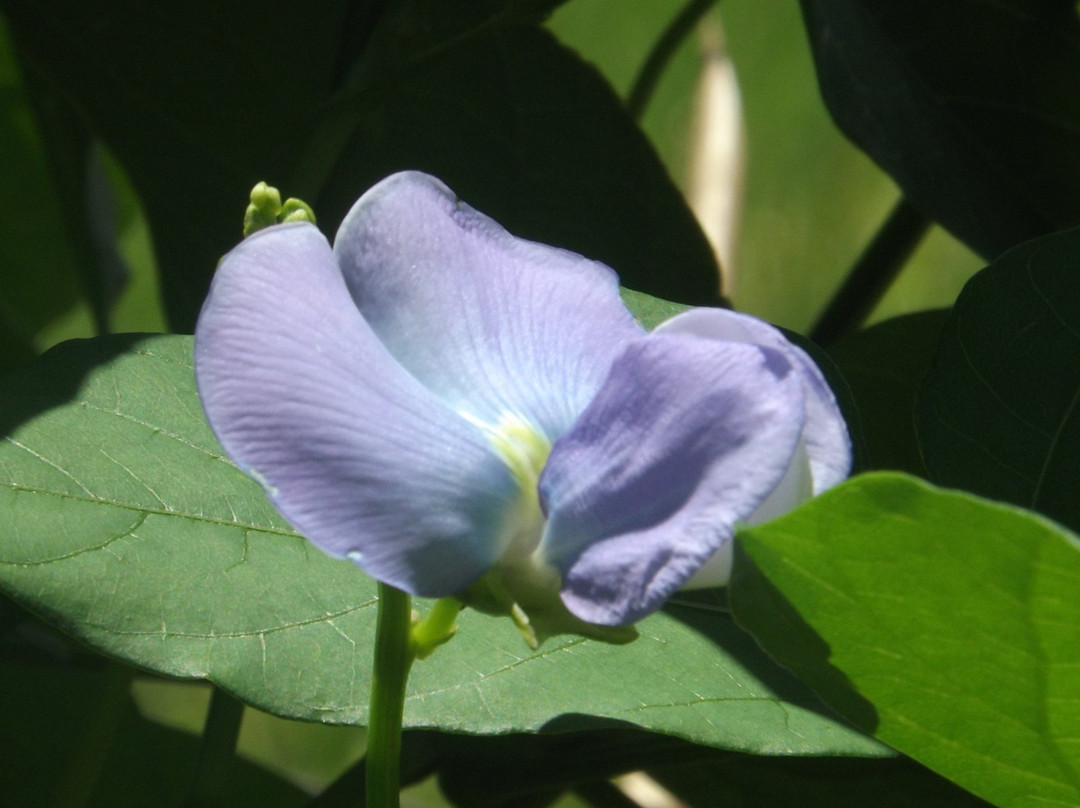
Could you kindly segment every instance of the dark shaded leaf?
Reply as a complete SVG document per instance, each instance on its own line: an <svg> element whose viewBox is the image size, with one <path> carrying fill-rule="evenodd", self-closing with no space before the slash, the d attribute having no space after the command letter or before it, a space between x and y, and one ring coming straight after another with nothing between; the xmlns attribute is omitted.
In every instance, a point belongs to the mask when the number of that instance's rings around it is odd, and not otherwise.
<svg viewBox="0 0 1080 808"><path fill-rule="evenodd" d="M564 720L554 720L542 735L514 734L487 737L457 735L429 730L411 730L404 733L402 755L403 782L413 783L437 773L442 791L455 806L514 808L527 805L544 805L563 791L583 782L601 780L650 765L719 758L716 750L610 722L610 728L574 732ZM362 761L319 797L311 808L333 808L353 805L363 790L364 773Z"/></svg>
<svg viewBox="0 0 1080 808"><path fill-rule="evenodd" d="M357 110L356 130L319 199L329 221L337 222L362 190L393 171L414 167L439 176L469 204L493 217L516 235L568 248L613 266L626 286L683 303L718 303L718 273L710 247L644 135L630 120L617 97L596 71L558 43L548 32L531 26L513 26L465 47L448 50L364 87L353 101Z"/></svg>
<svg viewBox="0 0 1080 808"><path fill-rule="evenodd" d="M299 14L287 4L198 2L168 6L56 1L43 3L8 0L0 4L23 57L69 101L83 111L91 128L105 140L124 166L143 199L160 260L162 293L174 328L190 330L217 259L238 239L247 193L257 180L282 177L317 112L317 107L334 86L339 51L353 30L347 4L341 0L320 4L318 14Z"/></svg>
<svg viewBox="0 0 1080 808"><path fill-rule="evenodd" d="M787 805L797 793L800 808L863 808L868 805L901 808L917 805L929 808L974 808L987 804L907 758L823 758L758 756L726 752L694 745L681 740L622 727L580 732L561 732L563 721L554 721L543 735L464 736L424 730L406 731L403 743L403 769L411 783L438 773L441 790L455 806L474 808L517 808L528 805L545 805L560 793L643 769L688 804L705 807L716 805L749 808ZM352 807L363 792L363 763L357 765L317 799L310 808Z"/></svg>
<svg viewBox="0 0 1080 808"><path fill-rule="evenodd" d="M941 343L917 400L917 426L920 445L932 481L1039 511L1075 529L1080 529L1080 406L1080 272L1080 229L1022 244L970 279L943 328Z"/></svg>
<svg viewBox="0 0 1080 808"><path fill-rule="evenodd" d="M32 343L22 334L16 331L3 317L0 312L0 375L22 368L30 364L36 356L36 352Z"/></svg>
<svg viewBox="0 0 1080 808"><path fill-rule="evenodd" d="M837 125L895 179L914 205L984 256L991 257L1028 238L1080 223L1080 196L1074 192L1080 180L1080 25L1074 4L1033 0L917 0L898 4L889 0L801 0L823 96Z"/></svg>
<svg viewBox="0 0 1080 808"><path fill-rule="evenodd" d="M721 804L725 808L751 808L792 805L796 795L798 808L912 808L978 808L989 804L907 758L877 759L851 758L773 758L732 754L721 756L715 753L712 759L648 768L648 773L687 804L704 808Z"/></svg>
<svg viewBox="0 0 1080 808"><path fill-rule="evenodd" d="M598 74L540 29L521 20L536 19L552 2L490 3L457 19L425 2L383 6L334 0L307 14L284 2L213 3L206 0L167 7L119 5L105 2L3 0L0 4L23 55L50 84L80 110L123 165L144 202L159 257L163 295L173 329L191 331L217 259L237 241L249 189L262 179L314 204L324 231L332 234L348 205L374 182L397 168L420 168L439 174L467 200L518 233L606 260L636 286L663 296L691 301L716 300L716 266L702 234L645 139Z"/></svg>
<svg viewBox="0 0 1080 808"><path fill-rule="evenodd" d="M930 364L947 311L937 310L896 317L859 332L837 343L829 352L846 381L858 413L858 421L848 420L853 428L858 425L860 442L866 446L865 464L859 470L894 469L925 477L926 473L915 435L915 396Z"/></svg>

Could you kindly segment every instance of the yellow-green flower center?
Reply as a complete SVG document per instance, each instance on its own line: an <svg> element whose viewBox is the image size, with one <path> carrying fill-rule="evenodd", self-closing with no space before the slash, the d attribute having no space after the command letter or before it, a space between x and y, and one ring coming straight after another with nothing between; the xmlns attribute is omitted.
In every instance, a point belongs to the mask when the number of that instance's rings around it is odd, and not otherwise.
<svg viewBox="0 0 1080 808"><path fill-rule="evenodd" d="M545 520L539 501L538 481L551 451L551 442L530 423L516 414L504 413L494 425L465 414L465 418L482 430L497 454L506 465L517 484L519 498L509 509L500 534L500 556L492 570L458 596L464 602L484 613L510 616L530 647L536 649L545 637L563 633L573 633L615 643L629 642L638 635L632 626L609 627L589 624L571 614L560 598L561 579L558 571L537 552L544 530Z"/></svg>
<svg viewBox="0 0 1080 808"><path fill-rule="evenodd" d="M551 443L531 425L516 415L504 414L494 428L488 428L488 437L495 449L507 465L523 493L531 495L533 501L537 500L537 487L540 474L551 451ZM537 501L535 507L539 507Z"/></svg>
<svg viewBox="0 0 1080 808"><path fill-rule="evenodd" d="M466 416L473 423L482 429L495 451L507 466L518 487L520 497L512 509L503 532L504 546L502 556L504 561L520 559L533 551L539 542L543 530L544 518L539 504L538 481L551 450L551 442L531 424L516 414L504 413L494 425Z"/></svg>

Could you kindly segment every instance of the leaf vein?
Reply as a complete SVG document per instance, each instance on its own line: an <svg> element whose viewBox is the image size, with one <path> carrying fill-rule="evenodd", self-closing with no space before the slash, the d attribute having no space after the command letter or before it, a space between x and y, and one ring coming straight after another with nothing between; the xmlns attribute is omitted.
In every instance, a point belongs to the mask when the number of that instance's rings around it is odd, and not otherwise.
<svg viewBox="0 0 1080 808"><path fill-rule="evenodd" d="M131 637L163 637L171 639L215 640L224 639L244 639L254 637L264 638L265 636L321 623L326 623L355 645L355 641L349 638L334 625L332 621L370 607L377 605L377 599L373 598L365 602L322 616L288 622L272 627L230 632L191 632L163 629L157 630L130 630L113 628L105 624L87 621L82 624L112 635Z"/></svg>
<svg viewBox="0 0 1080 808"><path fill-rule="evenodd" d="M0 480L0 486L15 491L53 497L80 502L84 502L127 510L143 514L190 520L225 527L233 527L272 535L285 536L292 538L303 538L298 533L286 528L279 528L267 525L248 524L173 509L165 510L104 499L89 493L89 499L66 493L43 489Z"/></svg>

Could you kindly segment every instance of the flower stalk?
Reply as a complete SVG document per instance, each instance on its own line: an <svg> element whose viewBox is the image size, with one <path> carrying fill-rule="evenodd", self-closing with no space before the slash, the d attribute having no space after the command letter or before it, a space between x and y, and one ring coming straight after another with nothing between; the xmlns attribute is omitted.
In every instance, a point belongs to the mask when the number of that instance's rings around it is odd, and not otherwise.
<svg viewBox="0 0 1080 808"><path fill-rule="evenodd" d="M439 646L450 640L456 632L457 627L455 622L463 607L463 603L455 597L445 597L437 600L426 617L421 620L414 618L411 634L411 638L414 655L418 659L426 659Z"/></svg>
<svg viewBox="0 0 1080 808"><path fill-rule="evenodd" d="M821 315L809 334L810 340L827 347L858 329L882 299L930 228L931 220L920 212L905 198L901 197L853 267L837 292Z"/></svg>
<svg viewBox="0 0 1080 808"><path fill-rule="evenodd" d="M373 674L370 698L366 764L366 791L368 808L399 808L401 735L406 682L415 654L412 636L412 619L409 594L380 582Z"/></svg>

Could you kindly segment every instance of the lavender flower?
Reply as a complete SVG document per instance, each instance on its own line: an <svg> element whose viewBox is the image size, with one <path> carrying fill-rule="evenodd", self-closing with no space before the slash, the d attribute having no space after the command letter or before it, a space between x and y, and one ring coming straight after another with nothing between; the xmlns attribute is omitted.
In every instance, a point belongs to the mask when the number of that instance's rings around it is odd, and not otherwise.
<svg viewBox="0 0 1080 808"><path fill-rule="evenodd" d="M627 636L618 630L657 609L669 595L688 584L721 584L728 576L735 524L769 519L842 480L850 469L850 440L832 394L811 360L771 326L748 316L717 309L692 309L647 334L621 302L615 274L606 266L566 251L516 238L459 199L438 179L409 171L384 179L357 202L342 224L332 248L313 224L275 225L246 239L222 260L197 326L195 355L198 386L210 424L228 454L264 487L280 512L306 537L331 555L350 558L372 577L419 596L458 596L484 609L509 611L546 634L569 629L617 640Z"/></svg>

